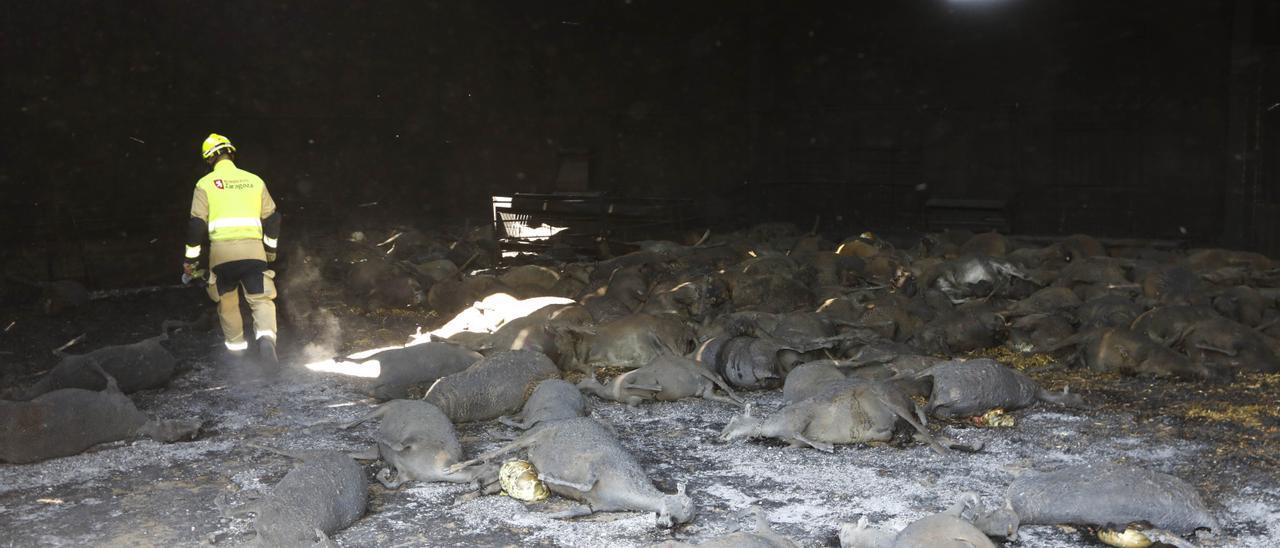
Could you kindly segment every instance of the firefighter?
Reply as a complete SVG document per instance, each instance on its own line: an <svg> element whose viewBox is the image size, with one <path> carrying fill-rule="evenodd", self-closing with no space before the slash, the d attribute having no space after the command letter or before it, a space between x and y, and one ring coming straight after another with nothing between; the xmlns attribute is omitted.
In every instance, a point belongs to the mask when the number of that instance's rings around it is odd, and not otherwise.
<svg viewBox="0 0 1280 548"><path fill-rule="evenodd" d="M210 242L208 292L217 305L226 347L233 358L245 358L249 348L240 312L240 290L250 307L260 363L267 371L274 371L278 363L276 354L277 328L274 300L276 294L273 271L267 266L276 259L280 224L280 214L262 179L254 174L238 168L234 163L235 148L226 137L212 133L202 143L202 155L212 170L196 183L191 206L184 265L184 281L199 277L198 265L205 235Z"/></svg>

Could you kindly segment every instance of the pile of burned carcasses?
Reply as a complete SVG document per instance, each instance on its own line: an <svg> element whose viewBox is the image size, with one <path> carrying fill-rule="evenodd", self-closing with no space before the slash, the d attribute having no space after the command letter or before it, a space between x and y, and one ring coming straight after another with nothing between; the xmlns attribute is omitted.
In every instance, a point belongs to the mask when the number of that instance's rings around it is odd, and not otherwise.
<svg viewBox="0 0 1280 548"><path fill-rule="evenodd" d="M364 260L345 263L349 287L361 295L430 308L441 320L403 346L359 359L378 361L378 375L358 380L355 388L385 402L359 421L378 421L367 457L386 463L375 478L390 489L416 480L471 483L480 494L498 492L504 456L522 456L548 492L572 501L560 518L613 510L653 513L657 526L672 527L695 519L699 485L658 487L612 428L590 414L590 401L598 398L635 406L694 397L739 409L719 433L724 443L768 437L796 447L840 454L837 445L875 443L926 447L938 453L983 451L948 438L931 418L1000 418L991 414L1045 404L1073 413L1088 413L1089 394L1038 384L1020 370L990 359L966 359L973 352L1002 346L1023 353L1051 354L1068 367L1177 379L1227 379L1238 373L1280 371L1280 264L1258 254L1218 249L1165 249L1122 242L1109 246L1083 234L1032 245L994 233L934 233L907 247L896 246L868 232L837 242L771 223L685 245L667 241L641 242L629 253L594 262L544 256L516 259L524 264L498 266L496 246L481 238L453 242L407 233L367 243ZM1001 503L986 507L971 493L954 493L955 507L893 532L866 524L829 524L847 546L990 546L995 539L1015 539L1020 525L1142 523L1142 531L1114 531L1169 543L1217 523L1193 487L1174 476L1123 464L1101 462L1019 476ZM499 448L467 456L454 426L475 421L499 421L518 433ZM259 527L262 536L315 541L314 529L329 533L350 514L345 503L313 516L301 533ZM788 545L758 510L756 533L738 532L709 544ZM769 411L753 408L748 391L780 390L783 406ZM317 467L341 468L323 455L297 455Z"/></svg>
<svg viewBox="0 0 1280 548"><path fill-rule="evenodd" d="M57 362L51 369L27 385L11 387L0 392L0 462L27 463L77 454L97 444L144 436L165 442L193 439L199 434L202 421L195 419L153 419L138 409L127 394L166 386L178 368L177 360L161 343L168 339L170 330L187 324L179 322L164 322L158 335L131 344L102 347L84 354L63 353L68 347L79 342L81 337L55 351Z"/></svg>
<svg viewBox="0 0 1280 548"><path fill-rule="evenodd" d="M1257 254L1216 249L1178 250L1126 244L1109 246L1082 234L1032 246L997 234L933 233L906 250L866 232L838 243L782 225L765 225L684 245L666 241L641 242L629 253L599 261L563 262L540 256L516 266L470 268L439 258L419 268L448 275L416 280L445 324L380 357L383 375L366 383L366 392L386 400L425 390L422 401L392 400L369 416L381 419L374 454L388 465L377 477L389 486L409 481L471 482L482 492L496 491L500 455L523 454L549 492L576 502L558 516L625 510L652 512L661 527L693 520L696 506L682 483L674 493L659 490L609 427L590 415L583 395L633 405L698 397L741 409L720 432L724 442L765 437L830 453L837 445L876 442L923 444L938 452L983 450L946 438L928 417L1001 419L996 414L1045 403L1078 413L1088 408L1087 395L1039 385L1024 373L992 359L965 359L971 352L1003 346L1021 353L1052 354L1069 367L1179 379L1226 379L1241 371L1277 371L1280 349L1280 264ZM963 539L976 547L1016 536L1019 525L1144 523L1143 531L1112 532L1168 541L1217 524L1194 489L1177 478L1137 467L1102 462L1019 478L1003 503L985 509L973 495L956 493L957 506L893 533L864 524L845 524L840 539L851 546L927 546L935 539ZM452 430L454 423L496 420L523 430L514 440L493 451L465 458ZM765 414L744 402L745 391L781 390L783 407ZM747 539L786 545L758 512L757 534L738 533L712 543ZM1114 479L1105 490L1097 486L1103 476Z"/></svg>

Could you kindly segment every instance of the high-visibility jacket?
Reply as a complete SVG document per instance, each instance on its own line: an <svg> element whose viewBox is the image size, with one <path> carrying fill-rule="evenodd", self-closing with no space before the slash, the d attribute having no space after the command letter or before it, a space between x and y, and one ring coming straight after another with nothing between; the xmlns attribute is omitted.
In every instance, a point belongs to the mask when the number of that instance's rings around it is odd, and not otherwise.
<svg viewBox="0 0 1280 548"><path fill-rule="evenodd" d="M212 243L209 261L210 267L237 260L266 260L268 251L275 253L278 245L279 229L279 213L268 189L257 175L237 168L230 159L221 159L212 171L197 182L193 194L185 255L188 260L199 259L202 249L201 243L207 235Z"/></svg>
<svg viewBox="0 0 1280 548"><path fill-rule="evenodd" d="M258 240L263 239L263 194L267 190L261 177L235 167L229 159L218 162L211 172L198 181L197 188L203 190L208 202L208 213L207 224L210 242L245 239Z"/></svg>

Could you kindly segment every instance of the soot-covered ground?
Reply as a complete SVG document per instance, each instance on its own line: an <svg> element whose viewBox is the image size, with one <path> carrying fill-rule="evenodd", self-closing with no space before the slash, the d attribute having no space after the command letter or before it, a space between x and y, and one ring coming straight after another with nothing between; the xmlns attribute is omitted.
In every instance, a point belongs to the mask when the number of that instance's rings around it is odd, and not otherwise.
<svg viewBox="0 0 1280 548"><path fill-rule="evenodd" d="M448 484L412 484L391 492L372 482L368 515L334 537L343 546L474 545L635 546L670 539L698 542L751 524L737 512L753 504L764 508L778 531L808 546L834 546L839 525L863 515L892 529L947 506L960 492L977 491L987 503L996 503L1012 478L1025 471L1086 462L1127 461L1171 473L1198 485L1224 529L1200 541L1207 546L1273 546L1280 542L1280 478L1271 449L1276 445L1274 425L1188 419L1195 413L1169 412L1217 397L1263 397L1274 392L1274 378L1252 378L1212 391L1198 384L1118 378L1084 379L1081 373L1050 369L1036 377L1056 389L1063 381L1079 383L1095 410L1077 411L1041 406L1014 414L1018 424L1012 429L979 429L956 424L941 425L946 434L961 441L986 443L982 453L938 455L924 446L841 446L833 454L763 442L724 444L716 436L736 410L723 404L694 400L629 407L593 399L593 415L612 424L661 489L670 493L683 481L699 509L695 520L674 530L656 529L652 515L635 513L602 514L575 520L553 520L540 515L565 503L558 498L530 506L500 495L460 501L466 487ZM253 540L251 517L225 518L215 501L237 506L280 479L294 462L245 445L250 441L289 449L328 448L354 452L369 446L373 423L342 432L313 424L353 419L375 405L335 377L305 371L300 341L284 347L288 372L276 383L265 383L214 360L221 336L210 326L177 333L168 345L188 369L165 389L133 395L142 410L163 418L200 417L207 422L197 441L167 445L148 440L105 444L80 455L29 465L0 465L0 546L130 545L141 546L239 545ZM11 363L51 365L47 351L85 330L99 344L129 342L146 336L166 317L191 317L210 307L197 290L181 290L94 301L70 319L10 313L3 358ZM1083 529L1031 526L1023 528L1016 546L1065 547L1100 545ZM342 317L346 342L412 329L412 321L396 316ZM469 455L496 447L516 432L495 422L461 426L464 449ZM781 407L778 391L746 394L763 415ZM367 462L370 479L378 467Z"/></svg>

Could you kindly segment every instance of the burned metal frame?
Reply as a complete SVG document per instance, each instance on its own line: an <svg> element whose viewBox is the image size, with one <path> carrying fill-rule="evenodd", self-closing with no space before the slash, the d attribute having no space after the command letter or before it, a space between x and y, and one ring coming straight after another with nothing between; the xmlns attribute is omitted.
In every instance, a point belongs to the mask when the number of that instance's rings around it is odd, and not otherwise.
<svg viewBox="0 0 1280 548"><path fill-rule="evenodd" d="M702 218L693 201L686 199L647 197L615 197L602 193L558 193L552 194L516 193L509 196L492 196L492 205L494 233L503 251L534 251L548 248L555 244L563 244L580 253L591 255L601 255L601 243L627 242L658 237L674 238L683 230L690 228Z"/></svg>

